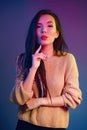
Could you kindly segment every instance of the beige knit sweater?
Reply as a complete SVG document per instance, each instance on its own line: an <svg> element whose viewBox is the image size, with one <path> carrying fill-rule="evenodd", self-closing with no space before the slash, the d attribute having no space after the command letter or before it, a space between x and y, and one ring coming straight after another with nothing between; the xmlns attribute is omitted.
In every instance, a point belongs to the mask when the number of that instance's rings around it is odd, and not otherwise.
<svg viewBox="0 0 87 130"><path fill-rule="evenodd" d="M56 102L56 106L51 104L51 106L46 106L42 105L38 107L31 110L25 111L25 109L23 107L26 102L27 101L32 99L32 97L38 98L38 90L36 85L34 81L33 87L33 91L29 93L30 92L25 91L23 86L21 78L16 78L16 81L14 86L12 90L10 95L10 99L13 103L17 103L19 105L18 116L19 119L22 120L29 122L33 124L46 127L59 128L67 128L69 123L69 107L74 108L80 104L82 100L82 94L80 88L79 89L78 70L77 65L74 57L72 54L68 53L66 56L62 56L58 57L59 56L54 56L50 58L46 61L44 61L46 71L46 75L47 83L51 96L52 99L53 97L53 102ZM58 105L57 104L57 98L59 101L59 97L62 97L65 105L62 106Z"/></svg>

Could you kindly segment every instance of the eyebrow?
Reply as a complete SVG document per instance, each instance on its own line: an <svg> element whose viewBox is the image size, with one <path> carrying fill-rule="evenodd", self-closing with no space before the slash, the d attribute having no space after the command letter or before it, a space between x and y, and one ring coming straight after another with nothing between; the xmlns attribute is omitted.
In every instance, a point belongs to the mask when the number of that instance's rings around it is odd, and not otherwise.
<svg viewBox="0 0 87 130"><path fill-rule="evenodd" d="M47 23L54 23L52 21L48 21Z"/></svg>
<svg viewBox="0 0 87 130"><path fill-rule="evenodd" d="M51 21L47 21L47 24L52 23L53 25L53 22ZM38 22L37 24L43 24L39 22Z"/></svg>

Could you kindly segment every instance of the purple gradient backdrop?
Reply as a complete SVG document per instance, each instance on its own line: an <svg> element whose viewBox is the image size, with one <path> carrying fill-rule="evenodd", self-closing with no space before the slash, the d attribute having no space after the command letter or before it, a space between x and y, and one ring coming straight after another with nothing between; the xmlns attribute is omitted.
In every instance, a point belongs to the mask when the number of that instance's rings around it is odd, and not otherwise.
<svg viewBox="0 0 87 130"><path fill-rule="evenodd" d="M10 130L14 130L16 124L17 118L17 107L16 105L12 105L9 101L9 94L14 84L15 74L15 60L17 55L24 51L24 46L28 28L30 22L34 14L40 9L47 8L51 9L57 13L59 17L62 24L65 37L65 39L69 47L71 52L75 55L77 62L79 70L80 78L80 87L83 93L83 101L81 105L75 110L70 110L71 115L70 118L70 122L68 130L79 130L79 129L83 130L87 129L87 110L86 112L87 106L87 75L87 62L86 58L87 54L87 7L87 1L85 0L8 0L7 2L4 0L0 0L0 89L0 109L1 115L0 122L0 130L6 130L6 129Z"/></svg>

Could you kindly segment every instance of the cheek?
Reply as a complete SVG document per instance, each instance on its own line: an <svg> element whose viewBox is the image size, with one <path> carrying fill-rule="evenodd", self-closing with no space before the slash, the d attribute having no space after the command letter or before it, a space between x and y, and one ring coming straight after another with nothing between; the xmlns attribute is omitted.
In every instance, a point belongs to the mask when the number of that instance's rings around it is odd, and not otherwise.
<svg viewBox="0 0 87 130"><path fill-rule="evenodd" d="M37 29L36 31L36 35L38 38L38 34L39 36Z"/></svg>
<svg viewBox="0 0 87 130"><path fill-rule="evenodd" d="M39 36L37 36L37 42L40 43L41 41Z"/></svg>
<svg viewBox="0 0 87 130"><path fill-rule="evenodd" d="M56 38L52 37L50 38L50 42L52 42L53 43L55 39Z"/></svg>
<svg viewBox="0 0 87 130"><path fill-rule="evenodd" d="M40 35L40 29L37 29L36 32L37 37L41 36Z"/></svg>
<svg viewBox="0 0 87 130"><path fill-rule="evenodd" d="M54 39L58 36L57 35L55 31L54 32L50 32L50 37Z"/></svg>
<svg viewBox="0 0 87 130"><path fill-rule="evenodd" d="M54 42L54 40L55 40L57 36L55 32L53 32L51 33L49 39L50 37L49 41L50 39L50 42Z"/></svg>
<svg viewBox="0 0 87 130"><path fill-rule="evenodd" d="M41 39L40 38L40 34L37 30L36 33L37 40Z"/></svg>
<svg viewBox="0 0 87 130"><path fill-rule="evenodd" d="M56 30L54 29L50 30L48 30L48 32L49 34L54 36L56 34Z"/></svg>

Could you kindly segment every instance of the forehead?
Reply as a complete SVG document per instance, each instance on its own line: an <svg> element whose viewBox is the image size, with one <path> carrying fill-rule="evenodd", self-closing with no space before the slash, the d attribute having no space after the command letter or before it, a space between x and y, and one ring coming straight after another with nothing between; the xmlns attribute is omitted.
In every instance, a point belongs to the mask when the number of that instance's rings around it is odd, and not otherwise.
<svg viewBox="0 0 87 130"><path fill-rule="evenodd" d="M45 14L43 15L39 18L38 23L49 23L50 22L55 23L55 21L54 17L48 14Z"/></svg>

